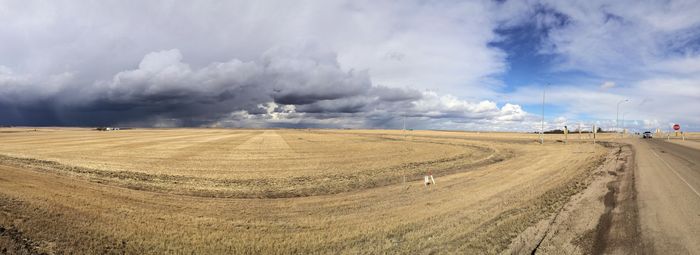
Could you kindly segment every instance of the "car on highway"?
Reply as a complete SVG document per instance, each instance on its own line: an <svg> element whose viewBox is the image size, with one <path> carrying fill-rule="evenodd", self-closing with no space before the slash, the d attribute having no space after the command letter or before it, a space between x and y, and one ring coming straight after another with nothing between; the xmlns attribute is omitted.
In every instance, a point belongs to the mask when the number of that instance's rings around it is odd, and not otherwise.
<svg viewBox="0 0 700 255"><path fill-rule="evenodd" d="M652 133L649 131L647 131L643 133L642 138L652 138Z"/></svg>

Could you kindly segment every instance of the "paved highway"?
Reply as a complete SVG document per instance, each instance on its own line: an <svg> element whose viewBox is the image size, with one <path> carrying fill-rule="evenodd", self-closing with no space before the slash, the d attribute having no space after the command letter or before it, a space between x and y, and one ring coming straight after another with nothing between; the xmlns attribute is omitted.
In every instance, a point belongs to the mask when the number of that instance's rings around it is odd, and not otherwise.
<svg viewBox="0 0 700 255"><path fill-rule="evenodd" d="M660 254L700 254L700 150L661 139L631 139L630 141L636 152L636 176L635 184L637 192L637 200L643 241L647 249L654 249L646 252Z"/></svg>

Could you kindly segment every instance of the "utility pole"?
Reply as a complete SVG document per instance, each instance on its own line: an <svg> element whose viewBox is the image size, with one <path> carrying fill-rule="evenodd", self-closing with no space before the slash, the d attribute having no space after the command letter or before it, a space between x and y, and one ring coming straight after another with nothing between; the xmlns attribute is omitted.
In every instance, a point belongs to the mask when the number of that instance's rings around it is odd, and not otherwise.
<svg viewBox="0 0 700 255"><path fill-rule="evenodd" d="M620 132L619 131L619 110L620 104L624 102L628 102L630 100L628 99L623 99L625 100L621 100L617 103L616 118L616 131Z"/></svg>
<svg viewBox="0 0 700 255"><path fill-rule="evenodd" d="M403 128L402 132L404 137L404 150L405 150L407 155L410 156L410 152L406 146L407 141L406 134L407 136L406 129L406 115L404 112L403 119ZM406 189L406 169L402 169L403 179L403 187L405 191Z"/></svg>
<svg viewBox="0 0 700 255"><path fill-rule="evenodd" d="M406 116L404 113L403 120L403 130L405 133L406 129Z"/></svg>
<svg viewBox="0 0 700 255"><path fill-rule="evenodd" d="M582 140L582 135L581 126L581 122L578 123L578 124L579 140Z"/></svg>

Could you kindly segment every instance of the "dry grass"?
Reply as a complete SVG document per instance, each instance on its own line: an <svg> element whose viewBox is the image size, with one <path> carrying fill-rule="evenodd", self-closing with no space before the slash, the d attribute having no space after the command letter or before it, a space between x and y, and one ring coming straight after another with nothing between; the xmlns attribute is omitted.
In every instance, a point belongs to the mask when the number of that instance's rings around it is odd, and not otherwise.
<svg viewBox="0 0 700 255"><path fill-rule="evenodd" d="M579 143L548 143L544 147L535 143L536 135L415 131L405 138L401 131L247 130L137 130L113 132L59 130L0 134L3 144L0 153L7 155L0 170L0 225L27 240L35 251L59 251L67 253L354 253L496 253L506 248L512 238L529 226L553 213L573 194L585 187L591 170L600 163L606 152L603 147ZM199 186L199 195L242 195L241 180L268 180L265 187L287 189L297 197L283 198L221 198L178 195ZM429 190L415 180L428 169L434 170L437 186ZM192 183L161 182L150 177L194 179ZM302 185L282 181L296 178L311 183ZM266 188L247 193L265 197ZM14 237L0 234L0 247L6 241ZM146 178L121 178L118 174L129 174ZM377 180L367 187L360 184L366 179ZM133 189L153 185L152 191ZM410 177L406 184L401 181L404 173Z"/></svg>
<svg viewBox="0 0 700 255"><path fill-rule="evenodd" d="M403 175L409 180L416 180L429 171L439 174L463 170L501 160L508 156L485 144L456 139L401 135L320 131L272 130L213 130L180 129L176 130L133 130L114 132L102 132L82 130L69 130L0 134L7 145L0 148L1 162L18 166L38 168L50 171L77 174L105 182L138 189L204 196L229 197L288 197L331 194L386 185L403 181Z"/></svg>

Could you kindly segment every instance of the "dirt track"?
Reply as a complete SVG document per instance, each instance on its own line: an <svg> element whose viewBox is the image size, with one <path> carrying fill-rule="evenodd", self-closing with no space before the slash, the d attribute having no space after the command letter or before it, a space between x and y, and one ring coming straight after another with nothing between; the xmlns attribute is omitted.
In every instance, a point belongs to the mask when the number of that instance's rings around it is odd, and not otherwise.
<svg viewBox="0 0 700 255"><path fill-rule="evenodd" d="M644 249L641 244L635 188L634 155L632 148L625 144L605 142L610 151L604 162L593 172L594 178L586 189L572 197L557 213L525 230L518 238L514 239L509 248L504 254L636 254L643 253Z"/></svg>

